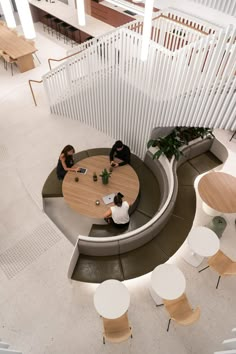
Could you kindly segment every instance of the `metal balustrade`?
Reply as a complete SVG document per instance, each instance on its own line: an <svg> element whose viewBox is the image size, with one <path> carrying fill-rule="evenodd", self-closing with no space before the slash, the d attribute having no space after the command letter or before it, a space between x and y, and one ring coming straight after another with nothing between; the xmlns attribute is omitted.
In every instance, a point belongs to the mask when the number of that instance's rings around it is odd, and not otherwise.
<svg viewBox="0 0 236 354"><path fill-rule="evenodd" d="M136 154L142 157L146 150L146 143L154 126L197 126L214 127L236 130L236 111L235 98L236 80L235 76L236 70L236 30L232 25L225 29L213 29L209 26L196 23L190 28L190 21L183 24L170 21L169 17L158 17L155 25L155 41L150 41L148 59L144 62L140 60L142 38L136 21L91 41L90 45L79 54L72 57L45 75L43 81L48 96L51 112L83 122L115 138L119 138L127 143ZM129 26L136 26L136 30L130 30ZM179 18L180 23L184 19Z"/></svg>
<svg viewBox="0 0 236 354"><path fill-rule="evenodd" d="M235 16L236 14L236 1L234 0L194 0L190 0L192 1L217 10L230 15Z"/></svg>

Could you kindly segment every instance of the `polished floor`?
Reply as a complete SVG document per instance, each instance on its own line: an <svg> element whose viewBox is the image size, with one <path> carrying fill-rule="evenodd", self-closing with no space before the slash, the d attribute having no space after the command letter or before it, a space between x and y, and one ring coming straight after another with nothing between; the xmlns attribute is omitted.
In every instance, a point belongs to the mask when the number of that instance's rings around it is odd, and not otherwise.
<svg viewBox="0 0 236 354"><path fill-rule="evenodd" d="M222 340L231 337L231 330L235 325L236 304L235 300L236 284L236 277L223 278L217 291L215 287L218 276L210 269L200 274L181 258L181 250L170 261L176 263L184 273L187 280L186 292L193 306L199 305L201 309L201 318L196 324L185 328L172 323L169 333L166 332L168 316L164 308L156 308L149 291L150 274L125 282L131 294L131 302L129 310L129 318L133 328L133 339L118 345L102 344L102 322L93 305L93 295L97 285L68 281L66 274L73 246L50 222L42 211L41 190L46 177L55 165L60 151L68 142L74 145L77 151L94 147L111 146L113 139L89 127L74 121L50 115L43 89L40 85L35 87L38 108L34 107L27 82L28 78L39 80L47 70L47 57L62 57L68 48L61 43L54 41L39 28L36 43L42 64L30 72L19 74L16 69L12 78L10 71L6 71L0 61L0 178L1 193L0 216L0 338L11 344L11 348L20 350L25 354L95 354L99 353L128 354L210 354L220 349ZM234 222L236 215L226 215L228 225L221 241L221 249L236 260L236 231ZM229 143L230 132L216 131L216 136L229 148L229 158L222 168L226 171L236 175L236 138ZM197 213L193 225L205 225L210 219L202 210L200 201L197 195ZM10 257L15 251L17 261L13 267L6 255ZM46 232L50 237L50 242L42 237Z"/></svg>

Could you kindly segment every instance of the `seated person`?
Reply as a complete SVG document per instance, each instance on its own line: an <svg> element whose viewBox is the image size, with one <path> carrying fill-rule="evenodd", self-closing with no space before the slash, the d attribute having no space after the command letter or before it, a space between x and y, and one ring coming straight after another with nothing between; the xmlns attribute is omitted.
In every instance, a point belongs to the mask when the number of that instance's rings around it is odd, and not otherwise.
<svg viewBox="0 0 236 354"><path fill-rule="evenodd" d="M119 141L116 141L112 148L110 152L110 163L112 167L116 167L125 165L130 163L130 157L131 155L129 147L123 144L122 141L118 140ZM114 162L114 157L116 157L121 160L123 160L119 163Z"/></svg>
<svg viewBox="0 0 236 354"><path fill-rule="evenodd" d="M76 171L76 172L80 170L79 167L72 167L74 164L73 154L75 153L75 149L70 145L66 145L68 146L65 146L60 155L57 166L57 176L59 180L63 180L68 170L69 171Z"/></svg>
<svg viewBox="0 0 236 354"><path fill-rule="evenodd" d="M120 193L118 193L114 198L114 206L110 207L108 211L104 214L104 218L106 222L110 223L112 222L115 226L120 227L124 227L129 225L130 219L128 211L129 211L129 205L127 201L122 201L122 197Z"/></svg>

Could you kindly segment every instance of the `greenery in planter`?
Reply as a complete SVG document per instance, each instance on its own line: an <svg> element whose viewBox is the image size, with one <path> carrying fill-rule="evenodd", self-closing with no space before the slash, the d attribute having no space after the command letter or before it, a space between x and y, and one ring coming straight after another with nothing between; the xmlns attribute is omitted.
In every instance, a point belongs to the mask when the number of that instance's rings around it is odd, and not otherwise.
<svg viewBox="0 0 236 354"><path fill-rule="evenodd" d="M214 134L213 134L211 129L207 128L199 127L188 127L190 128L182 127L175 128L177 134L184 143L184 145L188 145L189 142L199 137L203 139L203 138L210 137L214 137Z"/></svg>
<svg viewBox="0 0 236 354"><path fill-rule="evenodd" d="M108 172L106 168L103 168L105 169L101 172L100 177L102 177L102 180L103 184L108 184L110 176L111 176L111 172Z"/></svg>
<svg viewBox="0 0 236 354"><path fill-rule="evenodd" d="M159 148L153 156L153 159L158 158L163 154L170 160L174 156L178 160L183 153L180 149L183 145L188 145L189 142L199 137L203 138L208 137L214 137L211 129L207 128L189 127L191 128L180 127L176 127L170 134L165 137L160 137L157 139L152 139L148 141L147 146L148 148L153 147L157 147Z"/></svg>

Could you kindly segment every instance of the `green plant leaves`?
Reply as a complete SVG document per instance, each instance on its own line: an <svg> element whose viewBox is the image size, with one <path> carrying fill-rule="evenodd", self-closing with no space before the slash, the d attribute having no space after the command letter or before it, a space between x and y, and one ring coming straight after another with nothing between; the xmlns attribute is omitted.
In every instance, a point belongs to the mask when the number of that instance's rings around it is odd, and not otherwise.
<svg viewBox="0 0 236 354"><path fill-rule="evenodd" d="M154 147L160 148L153 154L153 159L158 159L163 154L170 160L174 156L178 160L183 153L179 149L184 145L188 145L190 141L191 141L199 137L203 138L210 137L214 137L212 130L208 128L196 127L176 127L170 134L164 137L160 137L156 139L150 139L147 144L147 148Z"/></svg>

